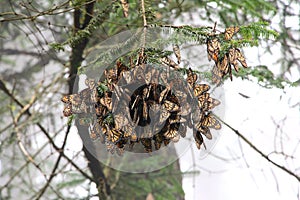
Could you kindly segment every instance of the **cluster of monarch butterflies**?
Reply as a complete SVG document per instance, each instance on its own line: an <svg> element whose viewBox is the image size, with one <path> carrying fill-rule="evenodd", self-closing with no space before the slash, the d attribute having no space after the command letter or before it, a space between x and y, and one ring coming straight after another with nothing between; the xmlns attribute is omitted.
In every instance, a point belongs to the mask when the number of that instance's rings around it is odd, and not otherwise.
<svg viewBox="0 0 300 200"><path fill-rule="evenodd" d="M209 61L214 60L215 64L212 71L212 81L218 85L221 81L224 76L228 74L229 74L231 81L232 79L232 71L231 67L232 65L237 73L239 69L238 64L238 60L244 68L247 68L247 64L244 56L241 52L240 49L234 47L230 47L227 52L225 52L223 56L220 55L221 43L221 38L225 41L227 41L231 40L234 35L239 31L239 27L230 27L225 29L225 31L221 34L224 36L223 38L217 37L214 34L207 39L207 47L208 59Z"/></svg>
<svg viewBox="0 0 300 200"><path fill-rule="evenodd" d="M66 117L76 114L80 124L89 126L89 131L91 139L99 139L111 153L117 152L121 156L125 150L132 150L134 145L138 143L143 145L145 152L149 152L160 149L163 143L166 147L171 141L175 142L179 141L180 137L186 137L187 127L193 130L193 135L198 149L202 144L205 146L203 135L208 139L212 139L210 128L217 129L221 129L221 124L211 112L214 107L220 104L219 100L213 99L207 91L211 88L207 85L197 83L198 76L192 69L188 69L186 79L178 72L181 57L179 47L175 44L173 50L177 58L177 63L167 56L160 59L161 63L167 67L159 67L146 64L146 57L139 55L135 65L130 62L130 68L120 61L116 62L112 68L105 70L104 76L97 81L93 79L86 79L85 82L87 88L78 93L65 96L61 100L66 104L63 112Z"/></svg>

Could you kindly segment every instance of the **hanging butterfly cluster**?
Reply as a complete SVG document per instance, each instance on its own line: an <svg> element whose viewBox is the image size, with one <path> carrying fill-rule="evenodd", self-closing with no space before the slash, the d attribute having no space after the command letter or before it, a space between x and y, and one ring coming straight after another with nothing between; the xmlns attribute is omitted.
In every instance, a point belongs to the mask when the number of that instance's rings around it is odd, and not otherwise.
<svg viewBox="0 0 300 200"><path fill-rule="evenodd" d="M191 115L193 119L193 123L189 127L193 129L193 134L196 144L197 148L200 149L201 145L205 145L202 135L203 135L208 139L212 139L212 136L209 128L212 128L217 130L221 129L221 125L219 121L215 118L211 112L211 110L215 107L220 104L220 101L211 97L210 96L207 92L210 88L208 85L204 84L200 84L196 83L197 79L197 74L195 74L190 68L188 71L187 81L190 88L194 91L194 95L197 99L198 107L195 108L191 114Z"/></svg>
<svg viewBox="0 0 300 200"><path fill-rule="evenodd" d="M106 149L112 153L117 152L120 156L126 148L131 151L135 143L142 144L146 152L150 152L160 149L162 144L167 145L172 141L177 142L182 137L186 137L187 127L193 129L193 134L196 144L199 149L204 142L202 135L209 139L213 139L209 128L220 129L222 125L211 112L214 107L220 104L219 100L213 99L207 91L211 88L207 85L197 83L198 75L192 70L188 68L186 80L178 71L181 57L178 45L174 45L173 51L177 58L177 63L167 56L160 59L161 63L167 67L157 67L146 64L146 56L139 56L135 65L131 62L130 67L119 61L110 69L105 70L104 76L97 81L93 79L86 79L85 82L87 88L78 93L65 96L61 100L66 104L63 112L66 117L76 114L80 124L89 126L90 137L93 139L99 138L101 142L106 144Z"/></svg>
<svg viewBox="0 0 300 200"><path fill-rule="evenodd" d="M227 52L226 51L222 57L220 54L221 44L220 37L217 38L215 34L212 34L207 40L207 47L208 59L209 61L214 60L215 64L212 71L212 81L218 85L223 77L228 74L229 74L231 81L232 79L232 71L231 67L232 65L237 73L239 69L238 64L238 60L244 68L247 68L247 64L245 58L241 52L240 49L234 47L230 47ZM224 32L222 33L224 41L228 41L231 40L234 35L239 31L239 27L228 27L230 28L226 28Z"/></svg>

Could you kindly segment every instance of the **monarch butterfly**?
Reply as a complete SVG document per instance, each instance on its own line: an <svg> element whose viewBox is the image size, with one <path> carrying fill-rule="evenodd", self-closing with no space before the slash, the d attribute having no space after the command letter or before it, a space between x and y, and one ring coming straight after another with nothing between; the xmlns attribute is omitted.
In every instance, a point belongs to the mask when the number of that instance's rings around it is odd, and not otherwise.
<svg viewBox="0 0 300 200"><path fill-rule="evenodd" d="M211 140L212 139L212 135L209 128L207 127L200 127L202 128L198 129L207 139Z"/></svg>
<svg viewBox="0 0 300 200"><path fill-rule="evenodd" d="M138 140L137 136L135 132L132 132L130 136L130 141L133 142L137 141Z"/></svg>
<svg viewBox="0 0 300 200"><path fill-rule="evenodd" d="M145 81L147 85L151 82L152 76L152 72L153 74L152 70L155 70L153 69L151 70L149 70L149 71L145 73Z"/></svg>
<svg viewBox="0 0 300 200"><path fill-rule="evenodd" d="M67 117L71 116L73 114L72 111L72 105L70 104L66 104L63 111L64 116Z"/></svg>
<svg viewBox="0 0 300 200"><path fill-rule="evenodd" d="M145 121L146 120L148 119L148 107L146 101L143 101L142 114L142 115Z"/></svg>
<svg viewBox="0 0 300 200"><path fill-rule="evenodd" d="M120 149L123 149L125 144L127 143L127 138L122 137L115 145Z"/></svg>
<svg viewBox="0 0 300 200"><path fill-rule="evenodd" d="M212 128L217 130L221 129L221 125L219 121L212 115L209 112L209 114L205 116L201 123L201 124L203 127L207 127Z"/></svg>
<svg viewBox="0 0 300 200"><path fill-rule="evenodd" d="M201 95L198 97L198 104L201 109L203 109L204 106L207 102L209 98L211 98L209 94L210 93L205 93Z"/></svg>
<svg viewBox="0 0 300 200"><path fill-rule="evenodd" d="M179 46L176 44L174 45L173 46L173 51L177 59L177 63L180 64L181 60L181 55Z"/></svg>
<svg viewBox="0 0 300 200"><path fill-rule="evenodd" d="M171 67L175 69L179 69L180 68L173 60L168 57L163 57L159 59L161 60L159 61L163 62L161 63L167 66Z"/></svg>
<svg viewBox="0 0 300 200"><path fill-rule="evenodd" d="M135 79L142 82L145 81L145 75L144 71L145 72L142 66L140 65L139 65L135 67L133 71L133 79Z"/></svg>
<svg viewBox="0 0 300 200"><path fill-rule="evenodd" d="M95 112L97 116L103 116L107 113L105 112L106 108L101 104L97 104L99 103L95 104L94 109L95 107Z"/></svg>
<svg viewBox="0 0 300 200"><path fill-rule="evenodd" d="M72 105L72 113L74 114L87 113L88 109L88 107L85 102L81 102L81 104L79 105L73 105L72 103L71 107Z"/></svg>
<svg viewBox="0 0 300 200"><path fill-rule="evenodd" d="M146 63L147 59L147 55L144 55L143 52L140 52L138 56L138 58L136 62L136 66L141 66Z"/></svg>
<svg viewBox="0 0 300 200"><path fill-rule="evenodd" d="M171 140L167 138L166 137L163 141L165 146L167 146L169 144Z"/></svg>
<svg viewBox="0 0 300 200"><path fill-rule="evenodd" d="M179 113L178 111L178 115L183 116L188 116L186 115L190 114L191 110L192 109L190 104L186 102L188 101L185 100L183 101L181 101L181 109Z"/></svg>
<svg viewBox="0 0 300 200"><path fill-rule="evenodd" d="M157 78L158 74L157 76L157 70L156 70L153 68L149 69L148 68L148 72L146 72L145 76L145 80L146 84L148 84L152 82L157 83L159 82L157 80L158 76Z"/></svg>
<svg viewBox="0 0 300 200"><path fill-rule="evenodd" d="M210 88L210 86L205 84L196 84L193 89L194 91L194 95L197 97L208 91Z"/></svg>
<svg viewBox="0 0 300 200"><path fill-rule="evenodd" d="M177 88L174 92L174 94L180 101L181 102L185 102L186 104L187 98L187 93L185 91L181 91L178 89Z"/></svg>
<svg viewBox="0 0 300 200"><path fill-rule="evenodd" d="M205 149L206 149L206 147L202 136L200 132L201 131L195 130L193 132L193 136L196 143L197 148L200 149L202 144L203 144Z"/></svg>
<svg viewBox="0 0 300 200"><path fill-rule="evenodd" d="M70 94L72 95L67 95L62 97L61 100L63 103L67 103L77 106L81 104L82 100L79 94Z"/></svg>
<svg viewBox="0 0 300 200"><path fill-rule="evenodd" d="M116 83L118 79L118 77L117 70L114 68L110 69L107 70L107 68L104 72L104 74L109 84L110 83Z"/></svg>
<svg viewBox="0 0 300 200"><path fill-rule="evenodd" d="M241 63L244 68L247 68L248 67L244 56L239 49L235 49L236 59Z"/></svg>
<svg viewBox="0 0 300 200"><path fill-rule="evenodd" d="M207 49L208 59L210 62L212 58L216 63L218 60L218 59L220 48L220 43L218 39L216 38L212 38L214 39L208 39L207 42Z"/></svg>
<svg viewBox="0 0 300 200"><path fill-rule="evenodd" d="M134 100L131 106L130 107L131 111L132 110L137 107L138 104L140 100L142 100L141 96L139 95L133 97L134 99Z"/></svg>
<svg viewBox="0 0 300 200"><path fill-rule="evenodd" d="M178 123L187 122L185 121L187 120L179 115L175 115L177 116L173 117L174 119L169 118L169 123L171 124Z"/></svg>
<svg viewBox="0 0 300 200"><path fill-rule="evenodd" d="M107 82L106 85L109 91L113 91L114 89L114 87L113 82Z"/></svg>
<svg viewBox="0 0 300 200"><path fill-rule="evenodd" d="M119 101L121 97L124 92L123 88L119 86L118 85L113 83L112 86L114 93L116 96L116 97L118 100Z"/></svg>
<svg viewBox="0 0 300 200"><path fill-rule="evenodd" d="M138 108L134 108L132 111L133 115L132 120L134 123L138 124L140 119L139 115Z"/></svg>
<svg viewBox="0 0 300 200"><path fill-rule="evenodd" d="M107 130L105 126L101 126L100 124L96 122L97 123L94 123L92 130L93 130L96 135L97 133L97 135L99 138L101 143L104 143L105 141L105 135L107 131Z"/></svg>
<svg viewBox="0 0 300 200"><path fill-rule="evenodd" d="M206 111L210 110L217 106L221 103L220 101L211 97L210 97L208 93L206 93L198 97L198 104L201 110Z"/></svg>
<svg viewBox="0 0 300 200"><path fill-rule="evenodd" d="M152 138L153 134L153 127L149 126L145 126L143 131L140 135L140 137L145 138ZM142 131L138 131L139 133Z"/></svg>
<svg viewBox="0 0 300 200"><path fill-rule="evenodd" d="M229 63L233 65L236 72L238 72L239 69L236 56L237 54L236 55L236 50L234 48L230 48L232 49L229 49L228 57L229 59Z"/></svg>
<svg viewBox="0 0 300 200"><path fill-rule="evenodd" d="M218 100L213 98L209 98L208 101L207 107L208 105L207 110L211 110L217 106L220 105L221 102Z"/></svg>
<svg viewBox="0 0 300 200"><path fill-rule="evenodd" d="M216 63L216 65L214 65L212 72L212 81L218 85L223 77L223 76L229 72L232 72L229 70L231 70L228 60L228 58L226 54L225 54L223 58ZM231 78L232 80L232 77Z"/></svg>
<svg viewBox="0 0 300 200"><path fill-rule="evenodd" d="M149 115L151 120L153 119L157 119L155 118L159 117L160 112L161 110L161 106L158 104L153 104L155 103L149 105Z"/></svg>
<svg viewBox="0 0 300 200"><path fill-rule="evenodd" d="M112 111L112 100L110 96L109 98L109 94L106 92L104 97L102 98L100 98L100 103L104 106L110 111Z"/></svg>
<svg viewBox="0 0 300 200"><path fill-rule="evenodd" d="M91 89L90 96L90 102L92 103L96 103L98 100L98 92L96 88L95 87L92 91Z"/></svg>
<svg viewBox="0 0 300 200"><path fill-rule="evenodd" d="M107 137L107 139L112 142L115 143L119 140L120 140L121 136L122 136L122 132L121 131L114 128L110 129L106 124L107 134L108 139Z"/></svg>
<svg viewBox="0 0 300 200"><path fill-rule="evenodd" d="M230 68L230 66L228 60L228 55L227 57L226 53L222 59L218 61L217 66L222 73L224 75L228 73Z"/></svg>
<svg viewBox="0 0 300 200"><path fill-rule="evenodd" d="M122 76L125 81L125 84L129 84L132 83L134 78L133 77L132 73L130 71L126 71L122 73Z"/></svg>
<svg viewBox="0 0 300 200"><path fill-rule="evenodd" d="M152 73L152 83L158 84L159 83L160 71L152 69L155 71Z"/></svg>
<svg viewBox="0 0 300 200"><path fill-rule="evenodd" d="M152 152L152 143L151 138L141 138L141 142L143 145L146 152L148 153Z"/></svg>
<svg viewBox="0 0 300 200"><path fill-rule="evenodd" d="M150 83L147 88L146 86L143 90L143 95L144 99L148 100L149 97L152 92L153 94L153 90L152 86L154 86Z"/></svg>
<svg viewBox="0 0 300 200"><path fill-rule="evenodd" d="M145 87L142 92L142 96L145 100L146 99L149 97L150 89L151 88Z"/></svg>
<svg viewBox="0 0 300 200"><path fill-rule="evenodd" d="M88 88L86 88L82 90L79 92L80 99L85 102L90 103L91 99L91 90Z"/></svg>
<svg viewBox="0 0 300 200"><path fill-rule="evenodd" d="M163 85L169 85L168 81L169 73L165 71L161 71L159 75L159 77L163 83Z"/></svg>
<svg viewBox="0 0 300 200"><path fill-rule="evenodd" d="M216 84L217 85L219 85L223 76L223 74L219 69L217 66L218 65L214 65L213 69L212 70L212 82Z"/></svg>
<svg viewBox="0 0 300 200"><path fill-rule="evenodd" d="M163 104L163 106L167 111L171 112L175 112L180 110L180 107L176 104L168 100L165 100Z"/></svg>
<svg viewBox="0 0 300 200"><path fill-rule="evenodd" d="M165 99L168 94L170 90L170 86L166 86L166 87L160 94L159 99L159 103L160 103Z"/></svg>
<svg viewBox="0 0 300 200"><path fill-rule="evenodd" d="M115 127L116 129L120 129L124 126L128 125L129 121L127 117L122 113L117 113L119 114L114 115L114 121Z"/></svg>
<svg viewBox="0 0 300 200"><path fill-rule="evenodd" d="M164 136L169 139L171 139L177 136L178 134L177 128L174 126L170 126L169 130L168 131L164 133Z"/></svg>
<svg viewBox="0 0 300 200"><path fill-rule="evenodd" d="M174 124L170 124L170 127L168 131L169 132L168 136L172 136L170 137L168 137L171 139L179 136L178 132L180 125L180 123L172 123ZM168 138L167 136L166 137Z"/></svg>
<svg viewBox="0 0 300 200"><path fill-rule="evenodd" d="M193 72L191 68L188 69L187 77L187 81L190 86L191 87L193 88L196 82L198 77L196 73Z"/></svg>
<svg viewBox="0 0 300 200"><path fill-rule="evenodd" d="M153 136L154 144L156 150L159 150L163 141L164 138L163 137L161 134L157 134Z"/></svg>
<svg viewBox="0 0 300 200"><path fill-rule="evenodd" d="M200 121L199 123L195 125L196 130L200 132L208 139L212 139L212 134L211 136L210 130L207 126L203 126L203 125Z"/></svg>
<svg viewBox="0 0 300 200"><path fill-rule="evenodd" d="M123 130L124 136L123 134L124 138L128 138L132 135L134 130L133 131L133 127L129 124L126 125L121 127L122 132Z"/></svg>
<svg viewBox="0 0 300 200"><path fill-rule="evenodd" d="M226 28L224 33L225 37L224 39L226 40L230 40L233 36L235 34L239 31L239 27L228 27L230 28Z"/></svg>
<svg viewBox="0 0 300 200"><path fill-rule="evenodd" d="M117 64L117 74L119 80L121 78L123 73L129 70L129 68L120 61L117 61L116 66Z"/></svg>
<svg viewBox="0 0 300 200"><path fill-rule="evenodd" d="M88 89L91 90L94 88L95 88L96 84L95 80L93 79L86 78L85 81L85 85L88 86Z"/></svg>
<svg viewBox="0 0 300 200"><path fill-rule="evenodd" d="M173 94L167 96L167 100L172 102L178 105L179 105L179 102L177 97Z"/></svg>

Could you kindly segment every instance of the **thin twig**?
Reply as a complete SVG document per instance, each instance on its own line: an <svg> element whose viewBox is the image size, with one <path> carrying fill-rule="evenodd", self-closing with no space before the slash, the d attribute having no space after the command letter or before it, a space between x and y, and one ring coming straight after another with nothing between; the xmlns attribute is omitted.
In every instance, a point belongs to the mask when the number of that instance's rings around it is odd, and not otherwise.
<svg viewBox="0 0 300 200"><path fill-rule="evenodd" d="M265 159L272 164L285 172L297 179L298 182L300 182L300 176L296 174L290 170L283 166L278 164L270 159L267 154L264 153L250 141L242 134L237 130L235 129L231 126L219 118L217 119L219 120L229 128L245 142L255 151L259 154Z"/></svg>
<svg viewBox="0 0 300 200"><path fill-rule="evenodd" d="M145 9L145 5L144 0L141 0L142 13L143 19L143 24L145 28L147 25L146 14Z"/></svg>
<svg viewBox="0 0 300 200"><path fill-rule="evenodd" d="M53 139L48 132L45 127L40 124L38 121L36 124L39 128L42 131L49 141L49 142L55 150L61 154L63 158L64 158L69 162L70 162L73 167L77 170L86 178L92 181L94 181L94 179L89 175L82 170L78 165L73 162L73 160L66 155L65 154L60 147L59 147L54 143ZM0 80L0 90L4 91L19 107L24 108L24 105L12 94L9 91L2 80ZM28 110L23 114L27 114L30 118L32 115L32 113Z"/></svg>
<svg viewBox="0 0 300 200"><path fill-rule="evenodd" d="M143 32L144 30L143 36L142 47L141 51L142 49L141 55L143 58L144 54L146 40L147 24L145 9L145 5L144 0L141 0L142 13L143 21L144 28Z"/></svg>

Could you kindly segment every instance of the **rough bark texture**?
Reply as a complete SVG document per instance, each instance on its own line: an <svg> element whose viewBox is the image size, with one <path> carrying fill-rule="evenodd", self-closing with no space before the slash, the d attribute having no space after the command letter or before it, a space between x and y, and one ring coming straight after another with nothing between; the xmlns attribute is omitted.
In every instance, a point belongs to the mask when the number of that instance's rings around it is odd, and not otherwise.
<svg viewBox="0 0 300 200"><path fill-rule="evenodd" d="M93 176L95 182L99 191L99 195L100 199L104 199L102 198L110 195L110 188L106 180L102 167L99 162L92 154L90 151L93 151L93 145L90 141L90 144L84 144L89 146L89 150L83 145L83 151L88 162L88 166ZM68 85L69 85L69 94L76 92L78 92L73 89L77 90L76 76L79 68L83 60L83 53L89 41L89 38L84 38L72 46L72 50L70 58L70 73ZM93 11L94 7L94 2L86 4L85 8L86 14L83 16L84 18L83 24L80 23L82 13L80 9L75 9L74 14L74 35L79 30L86 28L92 18ZM84 142L84 135L88 135L88 128L80 125L77 121L76 124L80 137Z"/></svg>

